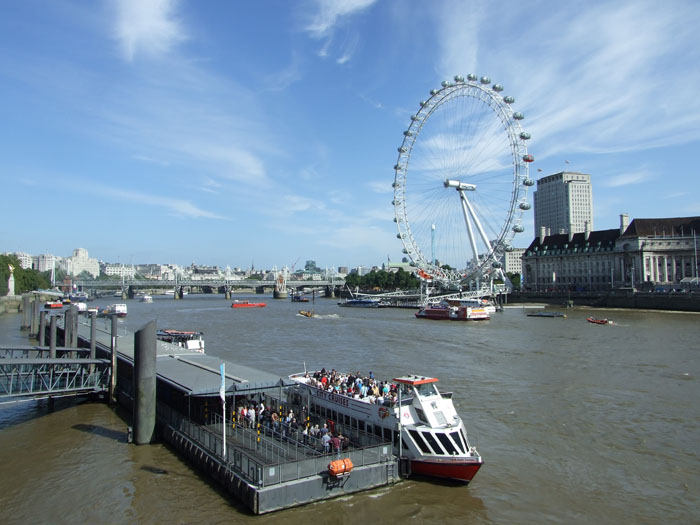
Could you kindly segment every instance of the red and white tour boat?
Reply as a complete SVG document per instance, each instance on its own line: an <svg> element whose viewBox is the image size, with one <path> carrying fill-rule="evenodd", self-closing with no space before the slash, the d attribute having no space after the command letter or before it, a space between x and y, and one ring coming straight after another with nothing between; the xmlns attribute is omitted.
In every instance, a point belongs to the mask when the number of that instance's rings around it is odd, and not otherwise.
<svg viewBox="0 0 700 525"><path fill-rule="evenodd" d="M429 304L421 308L415 315L418 318L423 318L437 320L459 320L463 321L476 320L489 320L490 316L486 308L469 306L465 304L454 305L446 301L442 301L435 304Z"/></svg>
<svg viewBox="0 0 700 525"><path fill-rule="evenodd" d="M290 375L290 379L298 383L303 400L309 397L312 413L323 407L322 413L337 413L337 420L343 423L392 440L395 454L410 460L411 474L426 476L469 483L482 465L483 461L476 448L469 443L464 423L454 408L451 393L441 394L436 387L437 378L412 375L394 378L398 400L377 403L371 396L359 398L327 390L313 378L316 373L309 372Z"/></svg>
<svg viewBox="0 0 700 525"><path fill-rule="evenodd" d="M266 303L262 302L251 302L247 300L235 300L231 305L232 308L257 308L266 307Z"/></svg>

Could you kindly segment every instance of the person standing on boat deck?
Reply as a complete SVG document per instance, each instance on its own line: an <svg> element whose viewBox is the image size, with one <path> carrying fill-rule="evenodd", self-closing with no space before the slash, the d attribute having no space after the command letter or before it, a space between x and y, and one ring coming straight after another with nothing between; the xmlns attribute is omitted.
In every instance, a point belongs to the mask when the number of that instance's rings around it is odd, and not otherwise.
<svg viewBox="0 0 700 525"><path fill-rule="evenodd" d="M329 453L330 449L330 444L331 440L330 433L326 432L328 433L323 434L322 438L321 439L324 451L324 453Z"/></svg>

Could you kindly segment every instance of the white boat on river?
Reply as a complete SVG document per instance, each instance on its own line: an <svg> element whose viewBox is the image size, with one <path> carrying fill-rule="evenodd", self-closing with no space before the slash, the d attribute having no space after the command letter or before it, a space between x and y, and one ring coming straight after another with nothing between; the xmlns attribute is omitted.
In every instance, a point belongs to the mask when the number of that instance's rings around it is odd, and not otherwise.
<svg viewBox="0 0 700 525"><path fill-rule="evenodd" d="M370 394L360 398L360 392L367 393L357 384L357 375L323 371L294 374L289 377L298 383L298 387L303 398L309 397L312 412L320 413L352 427L380 436L394 444L394 453L410 460L411 473L420 475L459 481L469 483L484 462L475 447L470 445L464 424L454 407L451 393L441 395L436 386L437 378L411 375L395 378L390 382L381 382L366 378L359 378L367 386L389 387L377 396ZM342 388L345 383L345 394Z"/></svg>

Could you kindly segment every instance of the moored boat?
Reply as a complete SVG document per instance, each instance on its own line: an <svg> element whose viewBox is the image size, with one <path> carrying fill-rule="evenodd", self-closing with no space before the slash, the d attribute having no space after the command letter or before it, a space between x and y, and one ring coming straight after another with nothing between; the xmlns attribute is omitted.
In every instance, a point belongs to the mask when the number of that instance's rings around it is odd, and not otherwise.
<svg viewBox="0 0 700 525"><path fill-rule="evenodd" d="M382 307L383 305L380 299L374 298L352 298L345 301L337 303L339 306L348 307L375 308Z"/></svg>
<svg viewBox="0 0 700 525"><path fill-rule="evenodd" d="M156 336L158 340L174 344L187 350L199 353L204 353L204 346L203 333L198 331L186 331L171 329L162 329L157 331Z"/></svg>
<svg viewBox="0 0 700 525"><path fill-rule="evenodd" d="M464 424L454 407L451 393L441 395L436 386L438 378L410 375L395 378L390 382L382 382L369 378L360 378L352 374L325 373L321 372L293 374L289 378L297 382L302 399L309 399L312 413L319 413L337 419L331 422L333 426L363 430L394 443L394 453L408 459L410 466L410 472L414 474L469 483L484 462L476 449L469 442ZM324 384L344 384L346 390L330 390Z"/></svg>
<svg viewBox="0 0 700 525"><path fill-rule="evenodd" d="M439 303L435 304L429 304L421 308L415 315L417 318L421 318L437 320L459 320L463 321L478 320L490 320L489 313L483 308L472 307L463 305L453 306L444 300Z"/></svg>
<svg viewBox="0 0 700 525"><path fill-rule="evenodd" d="M560 312L556 312L538 311L539 312L528 313L527 316L530 317L536 317L557 318L564 318L568 317L564 314Z"/></svg>
<svg viewBox="0 0 700 525"><path fill-rule="evenodd" d="M251 302L247 300L235 300L231 305L232 308L254 308L265 307L267 303L257 302Z"/></svg>
<svg viewBox="0 0 700 525"><path fill-rule="evenodd" d="M153 302L153 298L152 296L148 294L143 294L145 295L140 296L140 302L148 303L152 303Z"/></svg>
<svg viewBox="0 0 700 525"><path fill-rule="evenodd" d="M127 314L127 305L122 303L116 303L108 306L100 311L99 314L101 316L106 316L115 315L118 317L125 317Z"/></svg>
<svg viewBox="0 0 700 525"><path fill-rule="evenodd" d="M62 301L55 300L53 301L48 301L44 304L44 308L47 309L58 309L63 308L64 305Z"/></svg>

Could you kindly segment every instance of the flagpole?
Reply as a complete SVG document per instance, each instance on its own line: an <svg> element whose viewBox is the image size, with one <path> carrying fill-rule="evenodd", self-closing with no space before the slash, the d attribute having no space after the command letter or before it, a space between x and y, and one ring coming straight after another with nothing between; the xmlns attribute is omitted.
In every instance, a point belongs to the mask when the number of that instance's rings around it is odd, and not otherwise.
<svg viewBox="0 0 700 525"><path fill-rule="evenodd" d="M226 413L225 390L225 363L220 363L221 382L220 391L220 395L222 402L223 417L222 422L223 455L225 461L227 457L226 448Z"/></svg>

